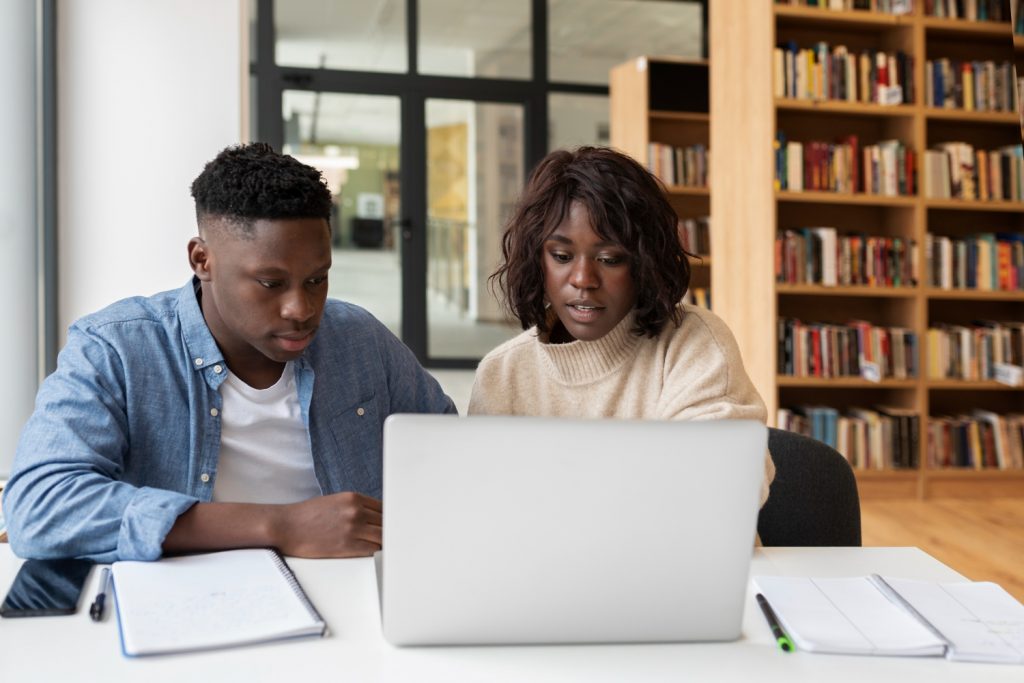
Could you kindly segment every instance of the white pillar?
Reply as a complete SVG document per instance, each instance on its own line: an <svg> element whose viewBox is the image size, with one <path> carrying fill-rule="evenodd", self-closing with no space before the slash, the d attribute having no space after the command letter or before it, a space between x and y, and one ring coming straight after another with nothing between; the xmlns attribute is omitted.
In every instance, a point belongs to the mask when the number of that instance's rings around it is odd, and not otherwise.
<svg viewBox="0 0 1024 683"><path fill-rule="evenodd" d="M0 479L8 475L20 430L31 411L37 384L37 360L38 356L36 266L36 121L35 54L36 40L35 1L19 0L15 2L0 2L0 93L4 93L4 105L0 107L0 130L5 131L3 153L0 157L0 287L5 292L4 333L0 335L0 357L6 360L0 414Z"/></svg>

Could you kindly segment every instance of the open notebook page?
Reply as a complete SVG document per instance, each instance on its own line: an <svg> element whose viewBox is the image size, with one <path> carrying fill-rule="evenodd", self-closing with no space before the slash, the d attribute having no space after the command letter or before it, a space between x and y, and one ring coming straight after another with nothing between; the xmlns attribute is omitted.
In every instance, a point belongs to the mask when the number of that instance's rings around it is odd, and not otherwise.
<svg viewBox="0 0 1024 683"><path fill-rule="evenodd" d="M876 655L942 655L945 650L945 643L903 609L886 598L867 577L827 578L756 576L754 582L776 613L784 629L799 649L811 652Z"/></svg>
<svg viewBox="0 0 1024 683"><path fill-rule="evenodd" d="M139 655L207 649L324 633L325 625L308 604L290 573L273 550L249 549L168 558L155 562L115 562L112 569L118 617L125 655Z"/></svg>
<svg viewBox="0 0 1024 683"><path fill-rule="evenodd" d="M934 583L887 577L882 578L949 642L948 658L952 660L989 662L1024 663L1024 606L996 584L987 582Z"/></svg>

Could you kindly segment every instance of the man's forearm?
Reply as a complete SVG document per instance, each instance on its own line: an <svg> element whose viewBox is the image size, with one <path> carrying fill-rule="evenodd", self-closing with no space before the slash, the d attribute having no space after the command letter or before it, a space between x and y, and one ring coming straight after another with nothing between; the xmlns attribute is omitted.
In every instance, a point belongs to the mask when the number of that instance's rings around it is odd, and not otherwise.
<svg viewBox="0 0 1024 683"><path fill-rule="evenodd" d="M165 539L162 546L165 553L216 550L249 547L275 547L279 545L280 531L284 506L278 505L235 503L197 503L179 517Z"/></svg>

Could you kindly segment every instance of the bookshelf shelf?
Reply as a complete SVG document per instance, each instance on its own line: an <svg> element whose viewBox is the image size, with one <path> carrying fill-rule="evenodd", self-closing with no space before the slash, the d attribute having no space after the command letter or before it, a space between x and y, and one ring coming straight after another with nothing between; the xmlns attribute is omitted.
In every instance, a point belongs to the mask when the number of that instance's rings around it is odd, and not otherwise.
<svg viewBox="0 0 1024 683"><path fill-rule="evenodd" d="M906 26L910 25L910 17L905 15L897 15L859 10L830 10L823 7L818 8L798 6L776 5L775 10L775 16L781 21L786 21L794 23L806 23L818 26L823 25L834 25L852 28L871 29L890 27Z"/></svg>
<svg viewBox="0 0 1024 683"><path fill-rule="evenodd" d="M665 187L670 195L691 196L705 197L710 195L710 189L707 187L696 187L688 186L673 185Z"/></svg>
<svg viewBox="0 0 1024 683"><path fill-rule="evenodd" d="M676 184L673 180L707 182L700 161L696 162L697 173L690 175L684 167L699 146L707 149L710 137L709 94L707 87L709 62L668 56L636 58L615 67L610 72L610 145L628 154L659 176L664 184L670 202L683 224L681 235L687 235L691 249L711 252L707 223L710 212L710 190L708 186ZM712 273L712 258L709 252L690 258L691 271L690 288L684 299L705 306L710 302L709 290Z"/></svg>
<svg viewBox="0 0 1024 683"><path fill-rule="evenodd" d="M1011 26L1010 22L974 21L959 19L951 19L936 17L921 17L920 20L927 32L947 34L954 36L977 36L1001 38L1005 39L1011 32Z"/></svg>
<svg viewBox="0 0 1024 683"><path fill-rule="evenodd" d="M946 391L999 391L1018 392L1022 390L1022 387L1013 387L993 381L974 381L950 379L946 380L931 379L927 381L926 385L929 390Z"/></svg>
<svg viewBox="0 0 1024 683"><path fill-rule="evenodd" d="M930 288L925 290L925 294L932 300L958 300L981 301L1009 301L1024 302L1024 291L1002 291L943 289Z"/></svg>
<svg viewBox="0 0 1024 683"><path fill-rule="evenodd" d="M997 62L1023 56L1024 36L1015 36L1010 53L1010 24L925 17L923 2L913 2L913 13L899 16L863 11L844 11L741 0L718 0L710 6L711 148L715 149L709 184L716 189L710 198L717 267L711 272L716 311L735 333L747 371L767 404L771 423L781 420L802 429L796 411L779 416L779 409L802 410L808 428L820 427L811 419L859 418L851 409L906 409L916 416L916 466L910 469L855 471L863 495L911 497L1024 495L1024 471L935 471L928 463L929 418L984 410L1004 415L1024 412L1024 390L990 381L928 380L928 329L945 326L971 326L981 319L1019 324L1024 318L1024 291L941 290L930 286L929 235L961 241L982 233L1024 233L1024 201L933 199L925 195L928 152L956 142L986 153L1021 143L1018 112L969 111L926 106L926 60ZM873 382L859 377L817 378L779 375L780 353L796 353L779 342L780 319L801 320L806 332L814 324L862 320L901 336L909 332L915 339L901 349L915 349L919 378ZM914 61L910 76L915 103L890 106L857 102L777 98L775 48L794 45L803 50L820 42L856 53L904 54ZM806 243L816 250L826 241L820 228L834 228L837 235L864 235L916 243L917 287L834 287L778 283L775 270L776 237L786 231L818 237ZM855 136L863 149L884 140L896 140L915 152L916 194L895 196L775 190L778 132L789 142L803 143L804 162L827 172L836 157L849 168L843 141ZM808 150L807 143L824 140L838 146ZM850 338L828 337L831 351ZM803 339L823 344L824 333ZM808 251L808 259L820 258L819 252ZM1002 168L1014 178L1012 166Z"/></svg>
<svg viewBox="0 0 1024 683"><path fill-rule="evenodd" d="M778 110L785 111L794 111L887 117L896 116L913 117L917 112L917 107L913 105L892 105L870 104L837 100L809 100L790 98L776 98L775 102Z"/></svg>
<svg viewBox="0 0 1024 683"><path fill-rule="evenodd" d="M844 193L821 191L785 191L779 190L775 194L779 202L796 202L852 205L906 207L914 207L917 203L916 198L912 196L894 196Z"/></svg>
<svg viewBox="0 0 1024 683"><path fill-rule="evenodd" d="M710 119L709 115L705 113L670 111L658 110L660 111L650 111L649 116L653 119L668 121L681 121L703 123L708 123Z"/></svg>
<svg viewBox="0 0 1024 683"><path fill-rule="evenodd" d="M993 201L950 199L934 199L930 198L925 201L926 209L942 209L972 211L1005 212L1024 213L1024 202L1010 201Z"/></svg>
<svg viewBox="0 0 1024 683"><path fill-rule="evenodd" d="M927 119L969 123L973 124L978 123L1011 125L1015 126L1019 125L1019 116L1013 112L968 111L959 109L943 109L931 107L926 107L924 111Z"/></svg>
<svg viewBox="0 0 1024 683"><path fill-rule="evenodd" d="M781 284L776 284L776 292L780 295L817 295L824 296L859 297L908 298L917 296L918 288L910 287L899 288L893 287L861 286L828 286L812 284Z"/></svg>
<svg viewBox="0 0 1024 683"><path fill-rule="evenodd" d="M782 375L777 377L776 383L779 388L812 388L857 389L916 389L918 385L918 380L914 379L899 380L895 379L886 379L876 382L856 377L838 377L830 378L796 377Z"/></svg>

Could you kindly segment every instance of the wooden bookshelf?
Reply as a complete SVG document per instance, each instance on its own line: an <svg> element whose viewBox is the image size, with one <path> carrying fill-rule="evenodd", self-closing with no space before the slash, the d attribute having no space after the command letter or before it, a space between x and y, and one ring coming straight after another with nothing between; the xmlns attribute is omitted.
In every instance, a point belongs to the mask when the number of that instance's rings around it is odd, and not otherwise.
<svg viewBox="0 0 1024 683"><path fill-rule="evenodd" d="M1020 142L1020 119L1015 112L983 112L927 107L924 103L925 60L946 57L952 59L1011 60L1023 50L1021 36L1010 41L1008 23L976 22L925 17L920 2L909 15L896 16L863 11L839 11L742 0L718 0L710 6L709 27L711 97L710 146L714 151L710 185L716 189L710 197L716 266L711 275L716 311L734 331L749 374L767 403L771 420L779 407L816 404L840 408L881 404L912 409L919 415L917 469L856 470L863 497L979 497L993 495L1024 496L1024 471L931 467L927 461L927 417L983 409L1001 413L1024 412L1024 390L990 381L976 382L928 379L926 332L932 324L966 324L975 319L1024 321L1024 292L937 289L927 286L925 240L928 233L958 238L984 232L1024 232L1024 203L925 198L921 193L899 197L776 190L773 145L777 129L802 140L836 140L855 133L864 145L895 137L920 154L938 143L963 140L982 150ZM777 321L782 315L804 320L841 323L854 318L910 329L918 335L920 376L912 379L812 378L777 375ZM774 272L774 238L780 230L808 226L832 226L844 232L912 239L917 244L921 281L914 287L889 288L778 284ZM899 50L913 57L914 103L889 105L776 98L773 86L772 48L791 40L807 48L819 40L856 49ZM918 187L925 187L919 170Z"/></svg>
<svg viewBox="0 0 1024 683"><path fill-rule="evenodd" d="M708 110L707 74L708 62L669 56L647 56L633 59L612 69L610 76L611 146L623 151L650 168L649 144L658 143L679 147L701 144L708 147L710 118ZM688 186L666 183L668 197L681 220L710 216L710 189L706 186ZM710 253L691 258L691 289L710 287L713 248ZM693 92L694 83L704 88L702 93Z"/></svg>

